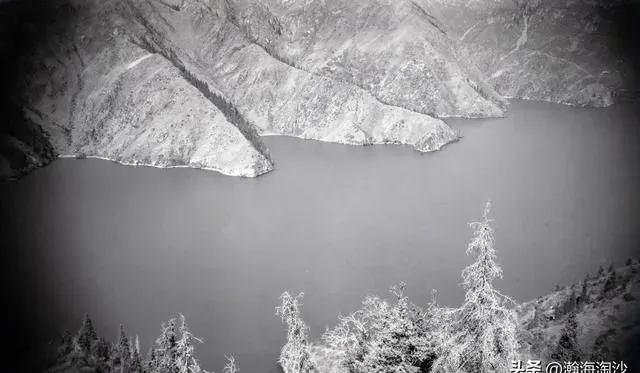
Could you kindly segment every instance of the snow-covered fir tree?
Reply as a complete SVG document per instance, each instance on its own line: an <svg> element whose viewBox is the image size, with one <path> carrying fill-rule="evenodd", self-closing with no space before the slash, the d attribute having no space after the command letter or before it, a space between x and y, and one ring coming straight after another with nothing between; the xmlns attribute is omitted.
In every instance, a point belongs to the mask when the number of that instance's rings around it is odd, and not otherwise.
<svg viewBox="0 0 640 373"><path fill-rule="evenodd" d="M140 344L138 335L136 335L135 339L129 339L130 349L130 354L131 356L129 366L129 373L143 373L143 360L140 354Z"/></svg>
<svg viewBox="0 0 640 373"><path fill-rule="evenodd" d="M638 273L638 272L640 269L639 263L637 259L633 258L630 258L631 273L634 274Z"/></svg>
<svg viewBox="0 0 640 373"><path fill-rule="evenodd" d="M606 295L611 295L613 291L617 288L618 284L618 277L615 270L611 269L607 275L607 278L604 285L604 291Z"/></svg>
<svg viewBox="0 0 640 373"><path fill-rule="evenodd" d="M89 353L93 344L98 338L91 319L88 314L85 314L83 318L82 325L76 336L75 341L75 348L87 354Z"/></svg>
<svg viewBox="0 0 640 373"><path fill-rule="evenodd" d="M580 294L577 298L577 305L581 310L589 302L588 291L588 282L587 284L588 279L586 277L581 283L581 289Z"/></svg>
<svg viewBox="0 0 640 373"><path fill-rule="evenodd" d="M157 371L159 364L158 358L156 354L156 350L153 346L149 351L146 358L143 363L143 372L146 373L152 373L156 371Z"/></svg>
<svg viewBox="0 0 640 373"><path fill-rule="evenodd" d="M555 310L554 318L558 319L566 315L574 310L578 307L578 297L576 293L575 287L573 285L566 288L567 294L566 298L562 302Z"/></svg>
<svg viewBox="0 0 640 373"><path fill-rule="evenodd" d="M454 313L448 332L450 336L444 344L439 357L435 362L432 371L446 373L474 373L507 372L517 351L517 323L514 310L510 306L515 302L492 287L492 281L502 277L502 270L496 262L496 253L494 247L494 232L489 215L491 204L487 201L482 221L469 224L474 231L474 236L467 249L467 254L475 258L475 262L464 269L462 273L464 287L466 291L464 305Z"/></svg>
<svg viewBox="0 0 640 373"><path fill-rule="evenodd" d="M558 344L550 357L553 361L564 362L580 361L581 354L577 339L577 325L576 310L570 312L568 316L565 324L562 330Z"/></svg>
<svg viewBox="0 0 640 373"><path fill-rule="evenodd" d="M103 337L99 337L96 342L94 342L90 356L88 367L90 371L97 373L103 373L114 372L113 366L110 364L112 349L112 344Z"/></svg>
<svg viewBox="0 0 640 373"><path fill-rule="evenodd" d="M135 338L131 343L131 350L133 355L133 352L137 352L139 356L140 352L140 344L139 337L137 334Z"/></svg>
<svg viewBox="0 0 640 373"><path fill-rule="evenodd" d="M195 349L194 342L203 343L202 339L194 336L187 325L185 316L180 313L180 319L181 323L179 328L180 336L177 342L175 352L175 361L178 373L199 373L204 372L201 368L195 356Z"/></svg>
<svg viewBox="0 0 640 373"><path fill-rule="evenodd" d="M228 356L224 355L227 361L223 369L223 373L236 373L240 371L237 367L234 356Z"/></svg>
<svg viewBox="0 0 640 373"><path fill-rule="evenodd" d="M142 373L143 371L143 363L142 359L138 350L134 349L132 352L132 354L129 366L129 372L132 373Z"/></svg>
<svg viewBox="0 0 640 373"><path fill-rule="evenodd" d="M74 349L74 344L73 337L69 331L65 330L60 340L56 353L56 357L58 362L63 362L67 359L69 355Z"/></svg>
<svg viewBox="0 0 640 373"><path fill-rule="evenodd" d="M131 350L130 341L128 337L125 332L124 325L120 324L119 330L118 341L114 349L112 356L112 364L116 372L121 373L128 373L129 369L130 360L131 354Z"/></svg>
<svg viewBox="0 0 640 373"><path fill-rule="evenodd" d="M112 353L112 348L111 343L104 338L100 336L94 344L92 350L92 355L96 357L100 361L108 362L110 360Z"/></svg>
<svg viewBox="0 0 640 373"><path fill-rule="evenodd" d="M567 298L566 311L567 313L571 311L577 307L577 301L578 295L576 295L576 290L574 286L572 284L569 289L569 297Z"/></svg>
<svg viewBox="0 0 640 373"><path fill-rule="evenodd" d="M176 320L173 318L168 321L162 323L160 335L155 341L149 353L147 364L144 364L146 373L177 373L176 356L176 350L178 342L176 327Z"/></svg>
<svg viewBox="0 0 640 373"><path fill-rule="evenodd" d="M621 359L621 355L620 350L618 346L618 336L616 328L612 328L599 335L594 344L593 349L590 360L595 361L616 361Z"/></svg>
<svg viewBox="0 0 640 373"><path fill-rule="evenodd" d="M279 363L285 373L316 373L317 369L312 359L309 351L308 328L302 319L300 309L302 305L300 301L304 295L302 292L295 297L286 292L281 295L281 305L276 308L276 315L281 317L282 322L286 323L287 327L287 340L281 351L279 359Z"/></svg>
<svg viewBox="0 0 640 373"><path fill-rule="evenodd" d="M102 337L97 337L90 318L85 316L82 326L75 337L71 337L68 332L62 337L58 350L58 354L47 371L49 373L75 373L79 372L92 373L209 373L200 367L195 355L194 343L203 341L194 336L190 330L183 315L180 316L181 325L177 326L175 318L163 323L161 334L155 341L146 359L141 356L139 337L129 338L121 324L117 342L113 344ZM88 351L82 350L87 344L91 346Z"/></svg>
<svg viewBox="0 0 640 373"><path fill-rule="evenodd" d="M160 336L156 340L154 346L152 373L177 373L176 354L177 344L178 340L176 326L176 319L172 318L167 322L163 322Z"/></svg>
<svg viewBox="0 0 640 373"><path fill-rule="evenodd" d="M323 336L325 343L335 350L345 351L343 363L349 372L354 373L377 372L414 372L427 371L435 357L433 325L436 325L431 312L435 307L435 302L429 305L426 311L409 302L408 297L404 294L405 282L390 288L396 298L395 303L391 304L385 300L375 297L367 297L363 303L363 308L347 317L341 317L338 326L331 330L327 330Z"/></svg>

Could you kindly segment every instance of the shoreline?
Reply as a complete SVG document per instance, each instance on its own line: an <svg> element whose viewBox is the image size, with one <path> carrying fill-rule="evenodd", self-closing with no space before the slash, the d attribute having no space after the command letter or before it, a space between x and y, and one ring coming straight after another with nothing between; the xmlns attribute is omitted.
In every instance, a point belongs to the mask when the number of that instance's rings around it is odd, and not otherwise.
<svg viewBox="0 0 640 373"><path fill-rule="evenodd" d="M192 165L172 165L162 166L133 161L132 162L120 161L107 157L90 155L84 156L79 156L71 154L59 154L56 159L73 159L77 160L88 159L98 159L112 162L123 166L136 167L145 167L161 169L169 169L178 168L193 169L205 171L211 171L216 172L224 176L229 176L245 178L255 178L271 172L275 168L271 167L267 172L251 174L247 173L234 173L221 168L207 167L203 167Z"/></svg>

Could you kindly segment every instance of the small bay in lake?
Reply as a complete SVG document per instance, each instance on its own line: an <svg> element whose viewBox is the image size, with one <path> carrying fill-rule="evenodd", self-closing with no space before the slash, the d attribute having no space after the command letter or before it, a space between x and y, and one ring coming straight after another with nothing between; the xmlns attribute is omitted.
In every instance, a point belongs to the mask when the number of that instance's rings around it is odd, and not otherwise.
<svg viewBox="0 0 640 373"><path fill-rule="evenodd" d="M491 197L496 230L496 249L506 277L495 285L505 293L523 302L549 292L556 285L577 281L606 261L618 264L635 253L640 223L640 182L637 171L640 152L639 111L629 104L602 109L578 109L551 104L514 101L506 118L485 120L446 119L464 138L440 151L423 155L403 146L358 147L281 137L265 137L276 163L274 172L255 179L233 178L206 171L121 166L108 161L62 159L16 182L1 183L3 236L17 237L4 248L21 254L12 264L26 273L11 286L22 287L31 304L38 304L35 322L48 338L79 327L83 312L89 312L101 334L115 341L119 323L124 323L131 334L139 334L145 352L159 332L161 321L181 311L196 334L206 340L196 351L204 369L221 371L225 354L234 354L242 372L273 372L286 330L273 311L283 290L305 291L303 315L315 339L342 314L355 310L366 294L389 295L388 287L403 280L408 283L407 293L417 303L427 303L432 288L438 290L439 303L456 307L463 299L460 272L471 260L464 254L471 232L466 223L480 218L485 200Z"/></svg>

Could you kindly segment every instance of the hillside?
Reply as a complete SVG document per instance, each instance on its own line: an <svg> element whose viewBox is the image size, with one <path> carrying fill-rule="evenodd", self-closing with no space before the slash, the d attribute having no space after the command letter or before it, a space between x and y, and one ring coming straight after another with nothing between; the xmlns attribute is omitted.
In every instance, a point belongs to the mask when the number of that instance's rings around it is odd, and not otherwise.
<svg viewBox="0 0 640 373"><path fill-rule="evenodd" d="M521 360L540 360L545 364L554 360L552 355L557 346L563 328L566 324L570 314L574 311L577 321L577 339L579 346L578 353L582 361L623 361L630 367L638 366L640 327L640 264L636 261L629 261L627 265L617 268L613 271L604 271L586 282L586 299L580 299L582 284L574 284L527 302L518 305L516 309L520 331L520 347L517 354ZM310 342L310 354L320 373L345 373L349 371L345 366L345 352L328 344L325 336L323 341ZM380 307L386 315L391 304L377 298L368 298L363 304L363 308L352 315L357 315L355 319L364 318L372 302L382 302ZM456 309L452 308L439 308L435 315L435 324L451 322ZM420 315L429 314L429 305L425 308L418 307ZM341 324L337 328L328 330L334 337ZM614 272L616 281L606 285ZM351 326L358 326L355 322Z"/></svg>
<svg viewBox="0 0 640 373"><path fill-rule="evenodd" d="M56 24L50 25L53 35L46 45L41 45L36 54L37 62L31 65L29 79L24 82L24 108L27 118L39 124L47 133L56 153L63 155L96 156L111 159L119 162L159 166L186 166L215 169L228 175L255 176L270 170L272 166L269 156L256 135L251 136L252 128L238 121L227 108L210 100L203 91L186 81L181 70L162 56L150 54L132 41L127 31L130 21L125 15L126 6L122 1L69 3L67 12L73 13L73 22L58 33Z"/></svg>
<svg viewBox="0 0 640 373"><path fill-rule="evenodd" d="M624 23L633 22L633 13L638 11L632 2L623 0L609 1L560 1L542 0L530 1L510 0L488 1L459 0L455 1L435 0L423 0L445 24L450 33L457 40L462 57L473 62L485 76L484 82L506 97L552 102L576 106L601 107L611 105L616 97L628 95L628 91L636 89L633 85L637 78L631 66L632 61L624 59L628 52L624 37L632 39L631 30L623 30Z"/></svg>
<svg viewBox="0 0 640 373"><path fill-rule="evenodd" d="M521 325L531 333L533 338L529 346L530 352L543 361L550 361L553 347L557 345L561 329L566 324L569 314L573 311L577 311L577 339L581 349L580 353L585 360L599 354L598 340L607 336L606 347L617 355L610 358L620 361L621 357L639 356L640 319L640 266L637 261L611 271L604 271L593 278L586 279L585 299L580 299L582 284L574 284L519 306L518 311ZM578 297L577 302L572 302L571 292ZM606 284L613 277L617 279L613 282Z"/></svg>
<svg viewBox="0 0 640 373"><path fill-rule="evenodd" d="M289 65L272 56L259 46L249 40L233 21L235 15L226 2L214 3L215 7L202 5L199 1L187 1L180 6L180 11L150 2L133 7L133 15L139 27L140 42L149 50L161 54L176 64L184 64L184 68L197 80L219 88L240 112L261 134L278 134L303 138L358 145L392 143L407 144L422 152L437 150L446 144L457 139L458 135L442 121L401 108L382 104L362 89L327 77L314 75ZM159 17L146 17L145 14L159 14Z"/></svg>
<svg viewBox="0 0 640 373"><path fill-rule="evenodd" d="M478 88L480 75L458 56L456 47L438 21L415 2L405 1L373 0L362 2L335 0L316 2L275 1L251 2L238 12L237 22L248 36L271 54L296 67L315 74L329 77L355 85L368 91L381 102L438 117L497 117L503 114L504 101L487 86L484 92Z"/></svg>
<svg viewBox="0 0 640 373"><path fill-rule="evenodd" d="M314 75L281 62L249 40L232 21L233 12L226 2L191 0L175 6L160 1L138 2L126 0L111 0L106 2L70 2L59 5L69 14L63 27L53 21L44 28L52 35L25 62L28 79L21 83L22 102L26 117L43 129L56 154L102 157L123 163L159 166L185 166L214 169L228 175L256 176L269 171L273 166L268 152L258 135L271 133L357 145L392 143L407 144L422 152L437 150L448 143L457 140L458 135L440 120L399 107L382 104L366 91L355 86L327 77ZM12 162L6 161L5 177L20 176Z"/></svg>
<svg viewBox="0 0 640 373"><path fill-rule="evenodd" d="M53 160L57 156L94 156L123 163L167 167L181 166L212 169L228 175L253 177L272 170L274 163L259 136L273 134L355 145L380 144L406 144L421 152L435 151L460 138L440 117L501 117L507 108L506 98L513 97L583 106L608 106L617 94L633 88L630 64L617 58L620 48L606 44L623 0L612 2L539 1L520 4L514 1L370 0L355 3L343 0L308 1L180 0L108 0L104 1L54 0L40 13L34 10L44 4L37 0L24 0L1 4L5 43L14 56L2 60L7 83L14 91L6 100L13 111L10 122L1 128L0 169L2 178L18 177Z"/></svg>

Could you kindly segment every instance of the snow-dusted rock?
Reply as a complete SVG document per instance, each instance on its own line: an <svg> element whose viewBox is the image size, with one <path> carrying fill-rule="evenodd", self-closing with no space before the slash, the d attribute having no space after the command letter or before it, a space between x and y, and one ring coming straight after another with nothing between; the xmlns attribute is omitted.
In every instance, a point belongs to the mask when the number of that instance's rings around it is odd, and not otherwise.
<svg viewBox="0 0 640 373"><path fill-rule="evenodd" d="M505 97L560 103L574 106L603 107L611 105L616 94L636 87L627 87L628 83L635 81L629 61L620 60L620 50L611 41L620 26L614 14L622 12L625 0L604 1L504 0L451 1L447 0L418 0L429 5L433 12L445 25L458 44L461 58L472 62L484 75L485 82Z"/></svg>
<svg viewBox="0 0 640 373"><path fill-rule="evenodd" d="M630 75L624 64L615 61L605 42L612 25L601 10L625 0L608 3L540 0L529 2L506 0L437 0L295 1L273 0L61 0L66 16L42 28L49 36L21 65L29 68L21 88L27 124L16 124L0 138L0 176L16 176L47 163L58 154L77 154L112 159L122 163L209 168L231 175L257 176L274 167L259 134L276 134L347 144L406 144L421 152L437 150L460 137L439 118L454 116L471 117L501 117L506 107L505 96L584 106L608 106Z"/></svg>

